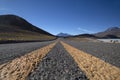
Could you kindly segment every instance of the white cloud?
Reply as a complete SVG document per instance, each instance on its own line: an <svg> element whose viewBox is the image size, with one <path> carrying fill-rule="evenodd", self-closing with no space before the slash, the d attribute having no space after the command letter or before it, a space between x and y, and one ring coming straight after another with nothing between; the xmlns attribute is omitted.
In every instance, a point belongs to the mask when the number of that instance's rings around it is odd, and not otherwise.
<svg viewBox="0 0 120 80"><path fill-rule="evenodd" d="M7 8L0 8L0 14L4 14L15 13L15 10L14 10Z"/></svg>
<svg viewBox="0 0 120 80"><path fill-rule="evenodd" d="M9 9L4 8L0 8L0 11L7 11Z"/></svg>
<svg viewBox="0 0 120 80"><path fill-rule="evenodd" d="M92 31L82 28L79 27L78 30L86 33L94 33Z"/></svg>
<svg viewBox="0 0 120 80"><path fill-rule="evenodd" d="M10 10L6 8L0 8L0 14L6 14L10 12Z"/></svg>
<svg viewBox="0 0 120 80"><path fill-rule="evenodd" d="M4 8L0 8L0 11L4 11L5 9Z"/></svg>

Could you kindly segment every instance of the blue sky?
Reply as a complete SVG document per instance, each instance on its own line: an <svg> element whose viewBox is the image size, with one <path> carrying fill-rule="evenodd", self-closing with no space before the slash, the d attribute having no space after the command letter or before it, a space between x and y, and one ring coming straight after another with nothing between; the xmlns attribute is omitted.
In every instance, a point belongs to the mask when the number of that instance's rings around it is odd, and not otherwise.
<svg viewBox="0 0 120 80"><path fill-rule="evenodd" d="M75 35L75 34L90 33L94 33L102 31L110 27L118 26L119 28L120 24L120 0L0 0L0 15L5 14L14 14L22 17L34 25L51 33L55 35L61 32L67 33Z"/></svg>

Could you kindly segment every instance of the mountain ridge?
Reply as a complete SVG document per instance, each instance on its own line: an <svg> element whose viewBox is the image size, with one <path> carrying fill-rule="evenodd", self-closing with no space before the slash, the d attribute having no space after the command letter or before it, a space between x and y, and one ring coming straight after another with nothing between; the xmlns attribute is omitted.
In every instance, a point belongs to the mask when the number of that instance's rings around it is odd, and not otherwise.
<svg viewBox="0 0 120 80"><path fill-rule="evenodd" d="M99 32L95 34L94 35L101 38L120 38L120 27L111 27L105 30L106 31Z"/></svg>
<svg viewBox="0 0 120 80"><path fill-rule="evenodd" d="M0 41L3 40L3 41L6 40L27 40L25 41L30 40L28 41L32 40L30 41L35 40L46 40L55 39L55 36L49 33L48 32L41 29L33 25L23 18L12 14L9 14L5 15L0 15Z"/></svg>
<svg viewBox="0 0 120 80"><path fill-rule="evenodd" d="M69 35L71 34L60 32L62 33L60 33L55 36L62 37L68 37L73 35Z"/></svg>
<svg viewBox="0 0 120 80"><path fill-rule="evenodd" d="M0 15L0 23L1 25L12 25L13 26L13 28L19 28L19 29L23 29L24 30L34 31L39 33L39 32L44 34L50 34L51 35L51 34L33 25L26 20L24 19L23 18L16 15L13 15L14 14ZM14 26L16 26L14 27ZM16 27L17 26L17 27Z"/></svg>
<svg viewBox="0 0 120 80"><path fill-rule="evenodd" d="M97 33L94 33L94 34L78 34L78 35L70 36L70 37L73 37L73 38L93 38L93 39L97 39L97 38L120 38L120 27L111 27L105 30ZM69 37L69 36L68 37Z"/></svg>

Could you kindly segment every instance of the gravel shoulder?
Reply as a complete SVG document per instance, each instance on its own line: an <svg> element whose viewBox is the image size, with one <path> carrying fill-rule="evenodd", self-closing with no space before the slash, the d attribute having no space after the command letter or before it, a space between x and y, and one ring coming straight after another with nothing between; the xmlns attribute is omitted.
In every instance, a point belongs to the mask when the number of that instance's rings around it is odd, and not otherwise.
<svg viewBox="0 0 120 80"><path fill-rule="evenodd" d="M4 63L8 62L14 59L22 56L32 51L36 50L45 46L55 41L48 41L46 42L34 42L24 43L20 43L6 44L0 44L0 65Z"/></svg>
<svg viewBox="0 0 120 80"><path fill-rule="evenodd" d="M77 64L73 59L70 54L66 51L60 43L58 43L43 59L32 73L28 76L27 80L88 80L84 72L79 68Z"/></svg>
<svg viewBox="0 0 120 80"><path fill-rule="evenodd" d="M119 47L120 49L120 44L119 43L117 44L118 43L114 44L109 43L95 42L79 42L75 41L63 40L63 41L76 48L90 54L105 61L106 62L107 62L115 66L120 67L120 50Z"/></svg>

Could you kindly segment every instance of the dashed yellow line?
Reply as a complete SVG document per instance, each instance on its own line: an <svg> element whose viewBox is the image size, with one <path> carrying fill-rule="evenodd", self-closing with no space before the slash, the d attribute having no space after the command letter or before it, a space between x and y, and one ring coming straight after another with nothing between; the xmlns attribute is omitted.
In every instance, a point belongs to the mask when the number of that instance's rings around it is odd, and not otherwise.
<svg viewBox="0 0 120 80"><path fill-rule="evenodd" d="M107 63L100 59L89 54L75 48L61 41L61 42L64 47L71 55L74 59L75 61L81 69L85 72L87 77L91 80L120 80L120 68L118 68L108 63Z"/></svg>
<svg viewBox="0 0 120 80"><path fill-rule="evenodd" d="M19 58L17 58L13 60L10 62L0 65L0 80L25 80L27 76L28 76L30 72L32 72L37 65L48 52L54 47L56 43L53 43L40 49L34 51L23 56Z"/></svg>

